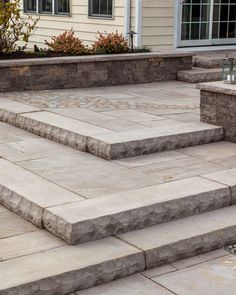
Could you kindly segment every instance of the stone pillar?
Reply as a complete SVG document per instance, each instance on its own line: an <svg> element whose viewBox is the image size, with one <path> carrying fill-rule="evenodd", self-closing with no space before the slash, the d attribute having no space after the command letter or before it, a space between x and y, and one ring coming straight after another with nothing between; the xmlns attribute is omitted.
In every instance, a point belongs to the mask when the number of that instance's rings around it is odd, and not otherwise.
<svg viewBox="0 0 236 295"><path fill-rule="evenodd" d="M236 84L225 84L222 82L212 82L210 83L204 83L197 85L201 92L200 109L200 113L201 121L207 123L212 124L223 127L225 132L225 140L236 143Z"/></svg>

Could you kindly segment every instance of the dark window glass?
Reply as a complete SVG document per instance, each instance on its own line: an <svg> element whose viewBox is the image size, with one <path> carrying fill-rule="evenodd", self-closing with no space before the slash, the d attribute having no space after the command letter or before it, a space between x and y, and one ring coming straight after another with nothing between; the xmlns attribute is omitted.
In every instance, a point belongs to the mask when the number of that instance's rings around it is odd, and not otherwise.
<svg viewBox="0 0 236 295"><path fill-rule="evenodd" d="M59 14L69 14L70 12L70 0L57 0L55 4L56 4L56 13Z"/></svg>
<svg viewBox="0 0 236 295"><path fill-rule="evenodd" d="M90 0L89 5L89 15L94 16L99 16L112 17L112 14L113 0Z"/></svg>
<svg viewBox="0 0 236 295"><path fill-rule="evenodd" d="M23 9L27 12L36 12L36 0L25 0L24 5L25 3L25 8Z"/></svg>
<svg viewBox="0 0 236 295"><path fill-rule="evenodd" d="M41 0L41 12L44 13L52 13L52 0Z"/></svg>

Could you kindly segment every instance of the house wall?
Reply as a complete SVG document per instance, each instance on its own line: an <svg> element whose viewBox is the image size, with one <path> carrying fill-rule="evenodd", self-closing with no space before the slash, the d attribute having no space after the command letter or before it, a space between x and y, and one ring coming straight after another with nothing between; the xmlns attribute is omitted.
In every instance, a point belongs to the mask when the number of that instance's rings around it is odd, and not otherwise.
<svg viewBox="0 0 236 295"><path fill-rule="evenodd" d="M49 15L40 15L40 19L37 30L30 40L29 47L32 47L34 43L40 47L44 47L44 40L50 40L50 38L72 28L75 32L86 44L90 44L95 38L98 34L97 33L98 31L102 32L106 31L109 32L113 32L117 30L122 33L124 33L124 0L115 0L114 11L114 19L102 18L94 18L88 16L88 0L71 0L71 16Z"/></svg>
<svg viewBox="0 0 236 295"><path fill-rule="evenodd" d="M49 15L40 15L40 19L37 30L30 40L28 47L32 48L35 43L40 47L44 47L45 40L50 40L51 37L57 35L73 28L75 32L86 44L90 44L98 36L97 31L104 32L104 31L113 32L117 30L121 33L125 33L125 0L114 0L114 15L113 19L105 18L94 18L88 16L88 0L71 0L71 16ZM143 6L141 23L142 21L142 28L141 45L155 50L168 49L173 48L174 38L174 16L175 12L174 3L175 0L142 0ZM137 31L136 20L136 0L130 0L130 14L130 30Z"/></svg>
<svg viewBox="0 0 236 295"><path fill-rule="evenodd" d="M142 45L151 48L152 50L167 49L172 49L174 42L174 32L175 10L175 0L143 0L142 23Z"/></svg>

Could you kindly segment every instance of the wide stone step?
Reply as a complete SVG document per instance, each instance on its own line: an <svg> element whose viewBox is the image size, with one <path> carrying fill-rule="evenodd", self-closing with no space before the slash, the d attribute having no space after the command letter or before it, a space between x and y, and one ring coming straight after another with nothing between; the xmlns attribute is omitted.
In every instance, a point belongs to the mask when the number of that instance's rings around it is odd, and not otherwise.
<svg viewBox="0 0 236 295"><path fill-rule="evenodd" d="M214 69L218 68L218 69L222 67L223 63L226 58L226 54L224 57L223 54L220 58L219 56L217 57L209 53L209 55L208 56L200 55L193 56L193 65L197 67L208 69Z"/></svg>
<svg viewBox="0 0 236 295"><path fill-rule="evenodd" d="M117 132L101 134L94 136L88 138L87 145L87 149L90 153L108 160L126 158L141 155L171 150L219 141L224 138L223 128L212 125L206 124L195 122L197 123L177 123L176 125L159 127L157 128L150 128L135 130L124 132Z"/></svg>
<svg viewBox="0 0 236 295"><path fill-rule="evenodd" d="M41 228L45 228L49 231L71 244L86 242L150 226L217 209L228 206L235 203L236 197L234 193L236 182L236 169L232 169L207 175L203 177L195 177L142 188L91 199L85 199L79 195L71 192L51 182L4 159L0 159L0 203L14 212Z"/></svg>
<svg viewBox="0 0 236 295"><path fill-rule="evenodd" d="M90 241L142 228L185 217L228 206L232 203L232 198L229 187L213 181L199 177L191 178L143 188L116 194L98 198L56 206L45 209L43 219L44 227L55 235L72 244Z"/></svg>
<svg viewBox="0 0 236 295"><path fill-rule="evenodd" d="M38 295L64 295L94 286L94 285L130 275L134 273L143 271L146 269L189 257L220 248L227 244L230 244L236 241L236 205L195 216L131 232L114 237L107 238L97 241L75 246L62 246L58 248L5 261L0 263L0 295L19 295L23 294Z"/></svg>
<svg viewBox="0 0 236 295"><path fill-rule="evenodd" d="M146 260L146 267L150 268L182 259L194 256L202 253L221 248L226 245L236 242L236 206L232 206L199 215L193 216L178 220L127 233L119 235L119 239L144 251Z"/></svg>
<svg viewBox="0 0 236 295"><path fill-rule="evenodd" d="M173 125L168 124L153 128L148 127L141 129L120 132L116 132L91 124L57 114L37 109L30 109L19 103L14 103L4 105L0 110L0 120L9 123L27 131L82 151L86 151L108 160L117 159L175 149L213 142L222 140L224 135L221 127L211 125L199 122L189 123L177 122Z"/></svg>
<svg viewBox="0 0 236 295"><path fill-rule="evenodd" d="M207 69L195 67L193 67L192 70L180 71L177 74L177 80L190 83L194 83L209 82L222 80L222 70L220 69Z"/></svg>

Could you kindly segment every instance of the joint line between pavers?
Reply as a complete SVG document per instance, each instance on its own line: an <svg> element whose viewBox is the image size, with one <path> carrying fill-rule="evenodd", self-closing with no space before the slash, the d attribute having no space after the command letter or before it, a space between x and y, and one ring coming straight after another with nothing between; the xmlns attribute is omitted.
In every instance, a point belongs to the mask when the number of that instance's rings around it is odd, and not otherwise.
<svg viewBox="0 0 236 295"><path fill-rule="evenodd" d="M23 169L33 174L38 176L43 179L57 186L62 188L63 189L75 194L79 196L77 197L81 197L85 200L89 199L84 196L79 194L74 191L64 187L61 185L52 181L53 180L48 179L45 177L35 172L35 171L33 172L25 167L20 166L19 163L22 161L15 162L13 162L9 161L18 167ZM72 203L70 202L69 202L67 203ZM46 156L45 158L47 158ZM80 201L79 199L78 201ZM52 205L51 207L53 207Z"/></svg>
<svg viewBox="0 0 236 295"><path fill-rule="evenodd" d="M129 244L128 245L133 247L141 251L143 255L144 259L145 268L144 270L148 269L147 268L147 261L146 257L145 250L144 250L141 248L140 248L133 244L129 242L118 236L114 236L115 238L125 243L125 244Z"/></svg>
<svg viewBox="0 0 236 295"><path fill-rule="evenodd" d="M155 281L151 278L148 279L153 282L163 288L171 293L171 294L176 295L182 295L179 293L173 292L172 290L163 285L158 282Z"/></svg>
<svg viewBox="0 0 236 295"><path fill-rule="evenodd" d="M229 189L230 195L230 201L229 206L232 206L233 199L233 195L231 186L219 181L213 180L204 176L205 175L201 175L198 177L200 177L209 181L209 180L219 184L223 185ZM230 168L229 170L231 170Z"/></svg>

